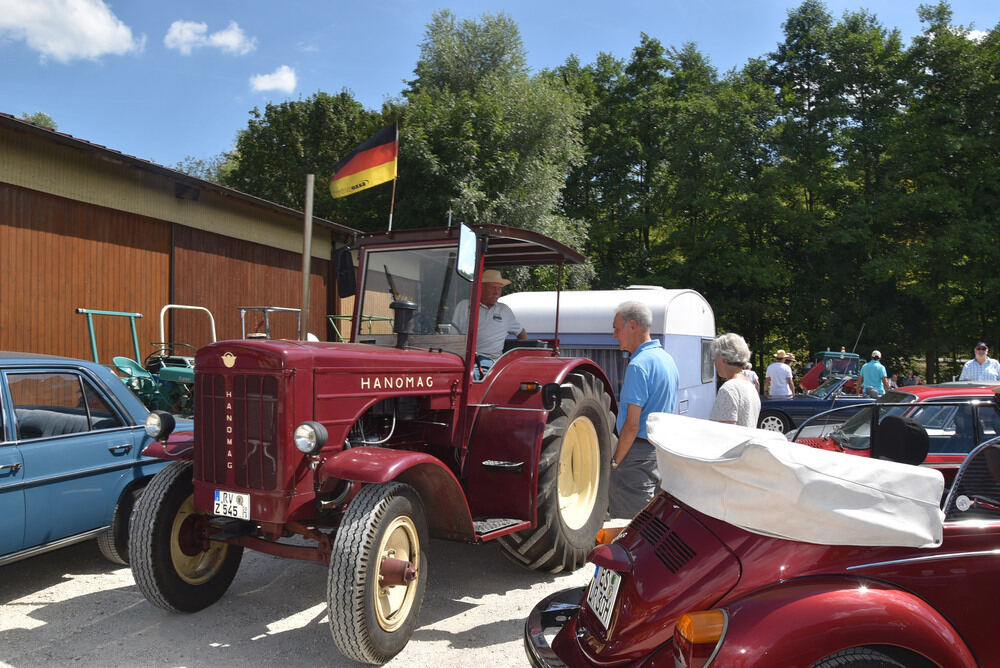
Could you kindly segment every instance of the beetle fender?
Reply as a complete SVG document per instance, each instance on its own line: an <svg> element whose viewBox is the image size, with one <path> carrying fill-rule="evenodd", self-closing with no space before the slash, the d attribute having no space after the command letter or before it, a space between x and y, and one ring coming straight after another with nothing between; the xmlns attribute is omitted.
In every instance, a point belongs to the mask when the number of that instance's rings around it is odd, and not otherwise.
<svg viewBox="0 0 1000 668"><path fill-rule="evenodd" d="M470 511L461 486L451 471L438 459L426 453L370 447L356 447L339 452L325 460L319 467L320 478L347 480L370 484L387 482L395 480L406 483L417 490L426 508L428 526L434 536L458 540L471 541L475 538Z"/></svg>
<svg viewBox="0 0 1000 668"><path fill-rule="evenodd" d="M853 647L882 645L900 647L927 658L939 665L974 668L977 664L962 638L946 619L923 600L909 593L874 580L829 577L794 580L770 586L723 606L729 617L727 629L722 645L712 665L725 666L808 666L840 650Z"/></svg>

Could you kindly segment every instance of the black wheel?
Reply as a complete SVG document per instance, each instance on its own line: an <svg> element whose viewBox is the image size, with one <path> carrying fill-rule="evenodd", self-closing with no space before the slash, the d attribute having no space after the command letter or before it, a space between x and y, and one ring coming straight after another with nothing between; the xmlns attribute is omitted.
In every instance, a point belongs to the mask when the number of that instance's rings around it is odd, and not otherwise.
<svg viewBox="0 0 1000 668"><path fill-rule="evenodd" d="M500 544L509 556L526 567L552 572L576 569L584 563L607 513L610 464L614 443L613 432L614 418L610 410L611 400L602 383L590 373L572 373L562 385L560 406L551 411L544 432L538 472L538 525L534 528L499 538Z"/></svg>
<svg viewBox="0 0 1000 668"><path fill-rule="evenodd" d="M102 554L111 562L122 565L129 565L128 541L129 535L129 521L135 504L142 492L142 486L129 489L124 492L115 507L109 529L97 538L97 544Z"/></svg>
<svg viewBox="0 0 1000 668"><path fill-rule="evenodd" d="M164 609L179 612L193 612L203 609L221 598L233 580L241 562L243 547L215 541L208 541L204 534L205 529L204 514L197 510L194 504L191 461L175 461L153 477L135 507L130 528L129 546L132 571L139 589L150 602Z"/></svg>
<svg viewBox="0 0 1000 668"><path fill-rule="evenodd" d="M814 664L811 668L907 668L904 664L877 650L865 647L857 647L840 651Z"/></svg>
<svg viewBox="0 0 1000 668"><path fill-rule="evenodd" d="M328 606L331 634L342 655L359 662L378 664L385 663L405 647L415 628L427 581L427 560L423 549L428 535L423 505L414 488L402 483L391 482L365 486L349 504L334 540L329 569L328 588Z"/></svg>
<svg viewBox="0 0 1000 668"><path fill-rule="evenodd" d="M776 411L763 411L760 416L758 424L758 428L778 432L785 433L791 429L793 425L788 417L783 413Z"/></svg>

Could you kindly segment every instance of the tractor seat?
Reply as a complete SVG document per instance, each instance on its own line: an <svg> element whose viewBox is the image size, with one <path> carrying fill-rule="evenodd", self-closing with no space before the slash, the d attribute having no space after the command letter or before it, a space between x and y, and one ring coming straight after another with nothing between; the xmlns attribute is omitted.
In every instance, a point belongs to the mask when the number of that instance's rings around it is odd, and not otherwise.
<svg viewBox="0 0 1000 668"><path fill-rule="evenodd" d="M152 380L152 374L132 359L124 356L115 356L112 360L116 368L121 372L129 377Z"/></svg>

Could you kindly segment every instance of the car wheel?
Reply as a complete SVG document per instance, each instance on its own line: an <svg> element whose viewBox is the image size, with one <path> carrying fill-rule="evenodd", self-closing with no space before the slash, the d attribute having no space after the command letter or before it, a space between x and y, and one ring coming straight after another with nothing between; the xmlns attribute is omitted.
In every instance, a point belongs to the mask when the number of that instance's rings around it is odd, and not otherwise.
<svg viewBox="0 0 1000 668"><path fill-rule="evenodd" d="M788 417L782 413L775 411L765 411L761 413L758 424L758 428L778 432L785 433L791 429L793 425Z"/></svg>
<svg viewBox="0 0 1000 668"><path fill-rule="evenodd" d="M126 490L120 498L114 509L110 528L97 538L97 544L103 556L113 563L124 565L129 565L128 543L129 529L129 521L135 504L144 489L140 486Z"/></svg>
<svg viewBox="0 0 1000 668"><path fill-rule="evenodd" d="M814 664L811 668L906 668L904 664L877 650L865 647L855 647L838 652Z"/></svg>
<svg viewBox="0 0 1000 668"><path fill-rule="evenodd" d="M610 410L611 400L602 382L590 373L571 373L561 387L561 404L551 411L544 431L538 470L537 527L501 537L498 542L512 559L529 568L551 572L576 569L585 562L607 513L610 464L614 442L612 430L614 418Z"/></svg>
<svg viewBox="0 0 1000 668"><path fill-rule="evenodd" d="M178 612L195 612L212 604L222 597L234 578L242 559L243 547L206 539L205 533L208 516L197 509L194 502L191 461L175 461L154 476L136 505L130 528L129 545L131 566L137 586L150 602L166 610Z"/></svg>
<svg viewBox="0 0 1000 668"><path fill-rule="evenodd" d="M335 537L330 561L327 594L329 623L334 642L343 655L359 663L384 664L406 646L415 628L427 581L427 561L423 548L428 539L424 508L419 496L411 486L397 482L366 485L349 503Z"/></svg>

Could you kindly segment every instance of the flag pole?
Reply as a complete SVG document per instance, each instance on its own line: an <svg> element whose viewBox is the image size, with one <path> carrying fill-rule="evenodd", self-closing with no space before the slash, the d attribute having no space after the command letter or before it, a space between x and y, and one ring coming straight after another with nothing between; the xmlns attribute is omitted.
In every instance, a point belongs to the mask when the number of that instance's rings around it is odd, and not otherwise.
<svg viewBox="0 0 1000 668"><path fill-rule="evenodd" d="M396 186L397 177L393 177L393 181L390 205L389 222L388 227L388 231L392 232L392 221L394 205L394 201Z"/></svg>
<svg viewBox="0 0 1000 668"><path fill-rule="evenodd" d="M307 340L309 316L312 230L313 207L314 173L306 174L306 187L305 200L302 267L303 275L303 302L300 317L299 340Z"/></svg>

